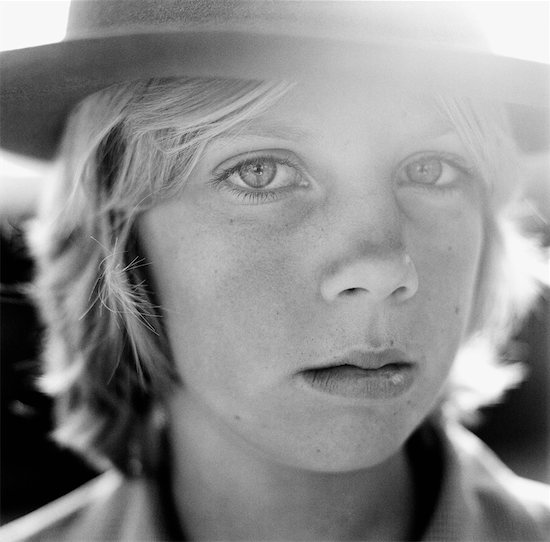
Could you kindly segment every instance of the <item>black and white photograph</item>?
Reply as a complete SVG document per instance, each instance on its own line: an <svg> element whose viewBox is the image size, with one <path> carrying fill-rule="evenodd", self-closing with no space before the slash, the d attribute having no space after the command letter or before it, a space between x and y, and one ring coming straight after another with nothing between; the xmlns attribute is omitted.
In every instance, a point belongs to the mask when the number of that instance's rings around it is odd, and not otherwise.
<svg viewBox="0 0 550 542"><path fill-rule="evenodd" d="M1 338L0 539L4 542L296 541L548 542L550 527L550 1L187 0L0 0L0 128Z"/></svg>

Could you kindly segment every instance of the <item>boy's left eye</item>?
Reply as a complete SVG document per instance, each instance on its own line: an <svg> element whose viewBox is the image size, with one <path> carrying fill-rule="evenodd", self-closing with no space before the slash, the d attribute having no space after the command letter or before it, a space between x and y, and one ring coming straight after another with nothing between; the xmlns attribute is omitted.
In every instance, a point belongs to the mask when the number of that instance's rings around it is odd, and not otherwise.
<svg viewBox="0 0 550 542"><path fill-rule="evenodd" d="M449 185L457 181L461 174L467 174L471 173L470 169L463 160L456 156L452 155L451 156L436 154L424 154L420 155L416 155L406 160L399 170L397 175L399 183L420 185L427 186L442 186Z"/></svg>

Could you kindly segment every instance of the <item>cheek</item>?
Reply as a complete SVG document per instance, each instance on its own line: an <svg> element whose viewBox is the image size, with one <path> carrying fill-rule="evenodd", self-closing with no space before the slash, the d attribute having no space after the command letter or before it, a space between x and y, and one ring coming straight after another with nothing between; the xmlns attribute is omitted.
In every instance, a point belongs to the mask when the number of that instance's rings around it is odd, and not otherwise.
<svg viewBox="0 0 550 542"><path fill-rule="evenodd" d="M283 232L258 231L258 224L236 225L230 220L223 222L216 216L216 224L210 224L207 216L198 221L191 212L169 217L159 208L148 212L142 219L141 232L145 253L153 269L154 287L165 315L165 320L176 358L187 364L193 364L192 374L199 379L211 363L225 363L223 375L243 370L245 364L256 364L249 369L258 371L264 359L268 359L275 349L284 350L291 327L292 305L297 302L295 285L289 284L289 277L296 276L287 237ZM237 364L226 364L227 359L240 360ZM249 352L255 352L260 356L251 356Z"/></svg>
<svg viewBox="0 0 550 542"><path fill-rule="evenodd" d="M463 339L470 320L479 272L482 248L482 234L483 228L481 214L475 205L465 205L460 208L455 208L446 213L443 219L431 222L427 220L422 228L415 230L414 237L410 243L416 253L411 255L416 264L419 276L419 289L417 296L419 300L424 300L424 317L431 323L425 327L436 333L434 338L448 336L454 331L459 343Z"/></svg>

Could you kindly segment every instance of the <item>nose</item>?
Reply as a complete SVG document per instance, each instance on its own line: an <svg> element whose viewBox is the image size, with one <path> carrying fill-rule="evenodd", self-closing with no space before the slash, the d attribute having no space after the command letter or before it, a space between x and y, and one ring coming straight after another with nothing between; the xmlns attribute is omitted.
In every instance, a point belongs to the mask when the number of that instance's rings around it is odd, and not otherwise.
<svg viewBox="0 0 550 542"><path fill-rule="evenodd" d="M369 302L404 302L413 297L418 290L419 282L416 266L407 249L407 218L402 212L394 196L393 191L384 184L382 189L376 190L372 189L353 198L335 199L329 228L325 229L325 239L327 250L321 277L321 295L328 302L353 298L360 298Z"/></svg>
<svg viewBox="0 0 550 542"><path fill-rule="evenodd" d="M381 253L377 251L366 251L360 256L350 261L337 263L335 268L324 277L321 286L321 294L326 301L330 302L349 297L357 297L361 296L374 302L384 301L403 302L414 296L418 289L418 274L413 261L404 250L399 249Z"/></svg>

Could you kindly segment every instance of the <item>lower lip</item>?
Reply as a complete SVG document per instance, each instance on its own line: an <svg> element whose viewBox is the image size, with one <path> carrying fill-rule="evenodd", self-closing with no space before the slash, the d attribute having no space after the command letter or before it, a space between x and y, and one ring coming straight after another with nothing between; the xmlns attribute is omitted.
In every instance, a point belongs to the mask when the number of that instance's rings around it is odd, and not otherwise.
<svg viewBox="0 0 550 542"><path fill-rule="evenodd" d="M412 364L398 363L386 365L378 369L372 369L368 370L351 366L341 366L315 370L305 371L299 374L311 388L327 394L351 398L368 399L389 399L397 397L403 394L412 386L415 375L415 368Z"/></svg>

